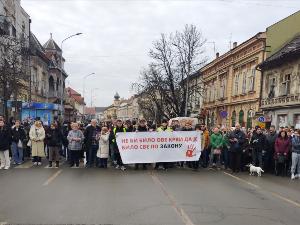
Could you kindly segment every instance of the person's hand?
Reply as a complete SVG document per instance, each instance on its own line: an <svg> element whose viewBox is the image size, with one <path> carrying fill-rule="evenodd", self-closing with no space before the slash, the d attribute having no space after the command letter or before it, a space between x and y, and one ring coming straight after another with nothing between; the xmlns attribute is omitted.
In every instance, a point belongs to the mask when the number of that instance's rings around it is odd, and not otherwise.
<svg viewBox="0 0 300 225"><path fill-rule="evenodd" d="M138 133L140 131L137 130L134 132Z"/></svg>
<svg viewBox="0 0 300 225"><path fill-rule="evenodd" d="M229 151L230 147L230 146L227 147Z"/></svg>
<svg viewBox="0 0 300 225"><path fill-rule="evenodd" d="M234 140L236 143L238 141L235 137Z"/></svg>
<svg viewBox="0 0 300 225"><path fill-rule="evenodd" d="M215 148L219 149L219 146L218 146Z"/></svg>
<svg viewBox="0 0 300 225"><path fill-rule="evenodd" d="M116 139L118 136L118 134L116 134L115 137Z"/></svg>
<svg viewBox="0 0 300 225"><path fill-rule="evenodd" d="M245 150L243 150L243 153L245 153Z"/></svg>
<svg viewBox="0 0 300 225"><path fill-rule="evenodd" d="M203 149L200 151L203 152L205 150Z"/></svg>
<svg viewBox="0 0 300 225"><path fill-rule="evenodd" d="M277 153L278 156L280 153Z"/></svg>
<svg viewBox="0 0 300 225"><path fill-rule="evenodd" d="M285 156L288 154L284 153Z"/></svg>
<svg viewBox="0 0 300 225"><path fill-rule="evenodd" d="M264 155L266 152L266 151L262 151Z"/></svg>
<svg viewBox="0 0 300 225"><path fill-rule="evenodd" d="M149 132L152 132L152 130L149 130Z"/></svg>

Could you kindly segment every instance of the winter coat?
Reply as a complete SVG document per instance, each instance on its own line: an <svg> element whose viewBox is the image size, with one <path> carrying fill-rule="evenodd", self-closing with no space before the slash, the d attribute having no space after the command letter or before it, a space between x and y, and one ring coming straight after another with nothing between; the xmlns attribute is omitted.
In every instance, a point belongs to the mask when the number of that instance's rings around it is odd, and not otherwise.
<svg viewBox="0 0 300 225"><path fill-rule="evenodd" d="M53 130L50 128L47 133L48 145L50 147L56 147L58 142L62 143L62 138L63 140L62 134L60 130L61 129L55 128L57 129Z"/></svg>
<svg viewBox="0 0 300 225"><path fill-rule="evenodd" d="M17 131L16 127L14 127L11 132L12 143L13 142L19 142L20 139L23 142L26 137L25 132L23 128L19 127Z"/></svg>
<svg viewBox="0 0 300 225"><path fill-rule="evenodd" d="M292 152L299 154L300 154L300 137L298 136L299 137L294 137L292 140Z"/></svg>
<svg viewBox="0 0 300 225"><path fill-rule="evenodd" d="M267 150L271 152L274 152L275 151L275 147L274 147L276 139L277 139L278 136L275 131L273 135L269 133L267 135L266 133L266 138L268 142L267 143Z"/></svg>
<svg viewBox="0 0 300 225"><path fill-rule="evenodd" d="M43 141L45 137L45 131L43 127L40 127L32 126L30 130L29 136L32 144L32 156L36 156L43 157L45 156L44 147L44 143ZM34 141L34 139L38 139L38 142Z"/></svg>
<svg viewBox="0 0 300 225"><path fill-rule="evenodd" d="M227 147L231 145L230 144L228 138L228 134L225 134L223 137L223 146L227 148L229 148Z"/></svg>
<svg viewBox="0 0 300 225"><path fill-rule="evenodd" d="M205 148L205 137L204 133L200 131L201 133L200 134L201 146L201 150Z"/></svg>
<svg viewBox="0 0 300 225"><path fill-rule="evenodd" d="M210 140L211 147L212 149L216 149L218 145L220 148L223 147L223 136L221 134L217 133L219 134L216 134L215 133L211 135Z"/></svg>
<svg viewBox="0 0 300 225"><path fill-rule="evenodd" d="M248 155L248 154L250 147L249 140L250 139L246 138L246 141L243 145L243 152L245 149L245 153L244 154Z"/></svg>
<svg viewBox="0 0 300 225"><path fill-rule="evenodd" d="M68 134L67 139L69 144L68 145L68 149L71 150L81 150L82 146L82 144L81 144L84 139L84 137L83 133L79 130L71 130ZM75 138L77 138L80 140L76 141L72 140Z"/></svg>
<svg viewBox="0 0 300 225"><path fill-rule="evenodd" d="M210 138L209 131L205 129L203 132L205 142L204 146L205 144L204 148L208 149L210 144Z"/></svg>
<svg viewBox="0 0 300 225"><path fill-rule="evenodd" d="M105 134L101 134L101 136L99 138L99 148L97 152L97 157L100 158L108 158L109 154L109 140L110 132L106 132Z"/></svg>
<svg viewBox="0 0 300 225"><path fill-rule="evenodd" d="M23 124L23 129L27 132L25 133L29 134L31 127L31 126L28 122L27 124Z"/></svg>
<svg viewBox="0 0 300 225"><path fill-rule="evenodd" d="M112 141L114 144L114 148L117 149L118 149L118 147L115 139L115 135L118 133L122 132L126 132L126 130L123 126L123 125L119 128L118 126L112 129L112 131L110 133L110 137Z"/></svg>
<svg viewBox="0 0 300 225"><path fill-rule="evenodd" d="M92 145L92 141L94 130L98 131L96 132L101 132L101 128L97 125L95 129L93 126L88 126L85 131L84 135L87 147L88 147L89 150L91 145Z"/></svg>
<svg viewBox="0 0 300 225"><path fill-rule="evenodd" d="M277 153L281 153L282 154L286 153L286 155L288 154L290 147L290 139L288 138L282 139L282 137L278 137L275 142L275 148L274 159L277 159Z"/></svg>
<svg viewBox="0 0 300 225"><path fill-rule="evenodd" d="M235 130L231 132L228 138L230 145L230 152L234 152L234 153L243 151L243 146L244 144L247 140L246 136L244 132L240 130ZM232 140L236 138L237 140L237 142L232 142L229 140Z"/></svg>
<svg viewBox="0 0 300 225"><path fill-rule="evenodd" d="M137 131L142 132L147 132L148 130L148 129L145 125L144 127L138 126L137 129Z"/></svg>
<svg viewBox="0 0 300 225"><path fill-rule="evenodd" d="M8 128L5 126L4 125L2 130L0 126L0 151L4 151L9 150L10 134L9 128Z"/></svg>
<svg viewBox="0 0 300 225"><path fill-rule="evenodd" d="M130 125L126 130L126 132L133 132L134 130L134 129L133 125Z"/></svg>
<svg viewBox="0 0 300 225"><path fill-rule="evenodd" d="M266 151L267 149L267 141L266 137L263 133L257 134L259 133L255 133L252 138L251 140L250 147L252 149L257 152L259 152Z"/></svg>

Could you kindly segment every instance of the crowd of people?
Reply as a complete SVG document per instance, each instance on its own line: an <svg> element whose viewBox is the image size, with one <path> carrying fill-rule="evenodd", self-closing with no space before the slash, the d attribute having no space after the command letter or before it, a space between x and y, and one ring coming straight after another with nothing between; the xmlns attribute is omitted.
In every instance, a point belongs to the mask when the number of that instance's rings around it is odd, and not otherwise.
<svg viewBox="0 0 300 225"><path fill-rule="evenodd" d="M220 125L208 130L206 124L198 124L194 127L188 122L181 128L177 120L171 121L170 126L165 118L161 124L156 125L143 119L138 123L129 121L115 120L110 119L99 124L95 118L86 124L79 122L71 122L67 120L61 125L57 117L49 126L44 126L39 117L35 119L34 124L30 125L26 119L22 122L12 117L6 124L4 116L0 114L0 158L1 162L0 169L9 169L11 157L14 164L21 164L27 160L32 160L34 165L41 165L42 158L46 157L49 161L49 167L59 167L60 157L65 157L72 167L77 167L86 157L86 165L90 167L94 166L105 169L109 166L113 166L117 169L126 170L121 157L116 140L118 133L123 132L159 132L198 131L201 139L201 158L192 162L164 162L155 164L154 170L158 170L161 165L163 170L169 170L175 166L183 167L185 165L198 173L200 166L209 170L222 168L231 170L235 175L241 172L245 172L250 164L261 167L265 173L271 173L281 177L290 172L291 179L300 178L300 131L287 127L280 127L278 135L274 126L269 129L263 129L258 126L246 129L238 124L228 130ZM147 164L143 163L141 168L148 169ZM135 163L134 169L138 170L140 165Z"/></svg>

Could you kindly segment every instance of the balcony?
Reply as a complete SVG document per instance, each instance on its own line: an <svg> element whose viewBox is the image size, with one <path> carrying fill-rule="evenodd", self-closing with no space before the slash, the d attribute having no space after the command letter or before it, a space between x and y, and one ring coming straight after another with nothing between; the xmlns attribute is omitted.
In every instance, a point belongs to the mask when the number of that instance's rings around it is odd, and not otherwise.
<svg viewBox="0 0 300 225"><path fill-rule="evenodd" d="M22 51L33 56L35 56L37 52L37 47L35 43L31 41L27 41L29 40L23 37L21 37L21 39Z"/></svg>
<svg viewBox="0 0 300 225"><path fill-rule="evenodd" d="M261 100L261 106L260 108L264 110L265 109L270 109L288 107L292 107L299 106L300 104L300 98L299 94L291 94L287 96L280 96L272 98L266 99Z"/></svg>
<svg viewBox="0 0 300 225"><path fill-rule="evenodd" d="M61 98L61 96L60 92L56 91L49 90L48 95L49 98Z"/></svg>
<svg viewBox="0 0 300 225"><path fill-rule="evenodd" d="M4 15L0 15L0 35L9 35L10 33L9 29L10 25L10 24L7 19L6 19Z"/></svg>

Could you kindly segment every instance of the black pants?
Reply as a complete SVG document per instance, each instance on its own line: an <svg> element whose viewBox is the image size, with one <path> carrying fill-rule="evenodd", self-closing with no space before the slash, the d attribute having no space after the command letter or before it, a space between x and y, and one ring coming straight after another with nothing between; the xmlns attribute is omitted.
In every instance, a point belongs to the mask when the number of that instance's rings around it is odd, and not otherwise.
<svg viewBox="0 0 300 225"><path fill-rule="evenodd" d="M283 174L284 172L285 167L285 163L278 163L277 161L277 166L276 167L278 175L279 174Z"/></svg>
<svg viewBox="0 0 300 225"><path fill-rule="evenodd" d="M238 152L232 152L230 153L231 157L232 169L232 171L240 171L241 163L241 158L242 152L240 151Z"/></svg>
<svg viewBox="0 0 300 225"><path fill-rule="evenodd" d="M147 168L146 167L147 164L145 163L141 163L141 166L142 164L143 168ZM139 163L136 163L135 166L135 168L138 168L140 164Z"/></svg>
<svg viewBox="0 0 300 225"><path fill-rule="evenodd" d="M123 166L123 163L121 158L120 153L115 153L115 158L117 161L117 165L122 166Z"/></svg>
<svg viewBox="0 0 300 225"><path fill-rule="evenodd" d="M241 154L241 166L240 167L241 171L245 171L246 161L246 153L247 152Z"/></svg>
<svg viewBox="0 0 300 225"><path fill-rule="evenodd" d="M193 168L193 169L197 170L199 167L199 159L198 161L194 161L192 162Z"/></svg>
<svg viewBox="0 0 300 225"><path fill-rule="evenodd" d="M79 158L80 150L70 150L71 158L71 165L75 166L73 165L76 164L76 166L79 166Z"/></svg>
<svg viewBox="0 0 300 225"><path fill-rule="evenodd" d="M168 162L163 162L162 164L164 169L168 169ZM159 161L158 163L157 161L155 168L158 169L160 165Z"/></svg>
<svg viewBox="0 0 300 225"><path fill-rule="evenodd" d="M33 162L41 162L41 157L35 156L33 158Z"/></svg>

